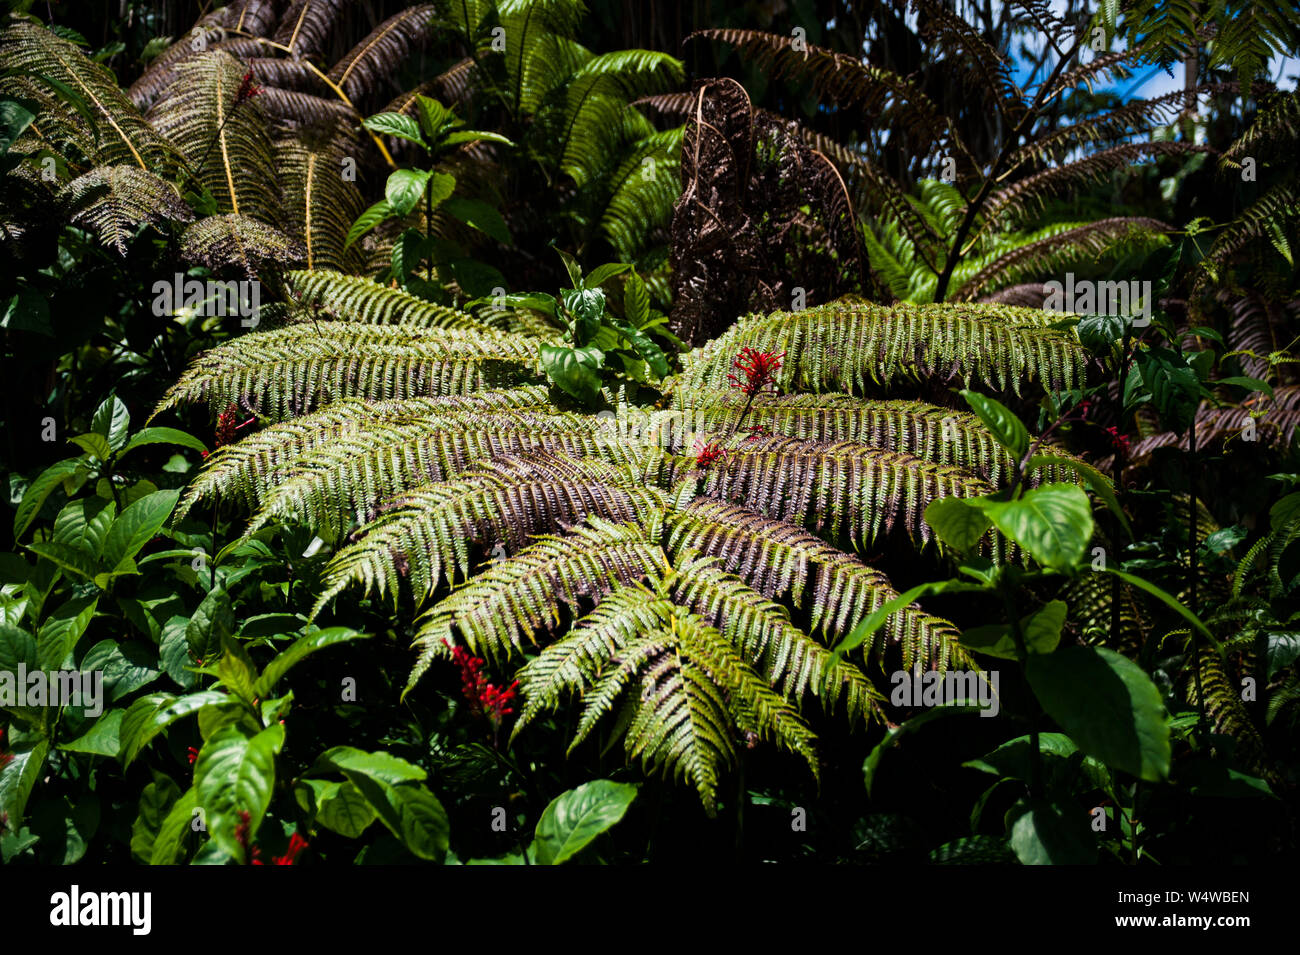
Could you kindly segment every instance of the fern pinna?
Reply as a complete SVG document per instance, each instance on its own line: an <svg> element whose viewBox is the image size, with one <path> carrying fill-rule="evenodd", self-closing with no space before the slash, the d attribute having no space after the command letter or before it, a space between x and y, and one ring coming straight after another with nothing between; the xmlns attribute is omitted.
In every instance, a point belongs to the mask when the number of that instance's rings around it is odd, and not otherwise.
<svg viewBox="0 0 1300 955"><path fill-rule="evenodd" d="M572 698L581 709L574 746L607 714L615 716L629 759L688 780L712 811L721 779L746 739L768 740L817 768L816 739L805 716L810 697L854 723L882 721L884 700L867 674L888 660L907 668L973 667L952 625L914 605L894 615L875 641L848 660L827 649L897 591L868 557L888 545L930 547L922 512L938 496L988 494L1013 465L973 415L895 395L922 376L1012 391L1077 383L1083 371L1080 345L1027 311L1003 306L875 306L851 299L800 312L748 317L714 343L687 356L683 373L664 383L659 399L630 402L606 391L607 408L594 412L557 403L544 384L536 354L547 333L534 324L434 307L399 290L341 273L305 271L286 274L291 291L314 290L312 315L245 335L200 357L169 392L159 410L184 402L237 403L270 423L211 455L178 509L235 500L253 512L248 534L273 522L301 522L338 547L326 568L318 615L343 594L375 594L418 609L412 636L417 655L407 692L430 666L460 645L517 675L524 702L514 732Z"/></svg>

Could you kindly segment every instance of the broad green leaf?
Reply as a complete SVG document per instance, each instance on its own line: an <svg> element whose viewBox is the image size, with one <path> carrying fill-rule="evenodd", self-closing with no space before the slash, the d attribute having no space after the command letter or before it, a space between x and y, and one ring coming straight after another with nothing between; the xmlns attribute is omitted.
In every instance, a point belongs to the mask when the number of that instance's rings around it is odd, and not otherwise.
<svg viewBox="0 0 1300 955"><path fill-rule="evenodd" d="M583 281L581 268L577 260L571 255L563 250L556 247L555 250L562 260L565 266L570 279L572 289L581 289L585 287Z"/></svg>
<svg viewBox="0 0 1300 955"><path fill-rule="evenodd" d="M39 661L37 641L31 634L17 626L5 624L0 626L0 674L13 675L16 683L16 673L21 663L29 671L39 667Z"/></svg>
<svg viewBox="0 0 1300 955"><path fill-rule="evenodd" d="M417 109L420 117L419 128L423 133L426 143L431 144L438 143L446 126L455 121L455 117L453 113L437 100L418 93L416 97ZM401 115L405 119L404 114L379 114L393 116Z"/></svg>
<svg viewBox="0 0 1300 955"><path fill-rule="evenodd" d="M76 498L64 506L55 520L53 541L87 552L97 559L101 555L105 540L116 515L116 507L113 501L99 497Z"/></svg>
<svg viewBox="0 0 1300 955"><path fill-rule="evenodd" d="M380 200L365 210L357 219L350 228L345 239L345 249L349 247L356 241L383 221L393 215L394 211L386 200Z"/></svg>
<svg viewBox="0 0 1300 955"><path fill-rule="evenodd" d="M542 366L551 381L567 393L581 401L591 403L600 392L601 384L599 369L603 367L603 353L595 347L576 349L565 346L541 345L540 350Z"/></svg>
<svg viewBox="0 0 1300 955"><path fill-rule="evenodd" d="M1035 455L1029 460L1027 469L1029 473L1048 466L1052 466L1068 468L1082 477L1092 491L1098 495L1121 523L1129 537L1133 536L1132 528L1118 500L1111 482L1102 472L1086 462L1073 458L1055 455Z"/></svg>
<svg viewBox="0 0 1300 955"><path fill-rule="evenodd" d="M363 121L363 125L373 132L391 136L416 143L427 148L427 143L421 134L420 129L415 120L403 114L394 112L384 112L368 118Z"/></svg>
<svg viewBox="0 0 1300 955"><path fill-rule="evenodd" d="M13 144L22 134L35 118L37 103L6 96L0 99L0 155L6 154Z"/></svg>
<svg viewBox="0 0 1300 955"><path fill-rule="evenodd" d="M41 668L51 670L71 668L74 648L88 626L95 613L99 597L75 597L65 602L49 616L41 626L37 634L38 661Z"/></svg>
<svg viewBox="0 0 1300 955"><path fill-rule="evenodd" d="M1076 567L1080 562L1093 533L1094 526L1090 503L1085 492L1075 484L1045 484L1027 491L1018 499L1011 501L999 501L989 498L966 498L970 503L981 508L999 531L1022 546L1033 558L1045 567L1055 570L1065 570Z"/></svg>
<svg viewBox="0 0 1300 955"><path fill-rule="evenodd" d="M126 713L125 709L114 709L106 713L95 722L88 731L75 739L58 744L58 749L111 757L116 757L120 749L120 728Z"/></svg>
<svg viewBox="0 0 1300 955"><path fill-rule="evenodd" d="M1097 844L1092 832L1087 811L1074 805L1053 803L1042 800L1022 799L1015 804L1007 815L1010 843L1015 853L1023 865L1080 865L1095 864L1097 856Z"/></svg>
<svg viewBox="0 0 1300 955"><path fill-rule="evenodd" d="M537 863L543 865L559 865L577 854L599 835L611 828L621 820L637 794L638 785L618 783L602 779L583 784L556 797L545 809L536 827L532 853Z"/></svg>
<svg viewBox="0 0 1300 955"><path fill-rule="evenodd" d="M148 864L152 861L153 847L166 817L181 795L181 790L169 777L161 773L155 773L153 782L147 784L141 794L136 818L132 826L131 851L133 859L143 864Z"/></svg>
<svg viewBox="0 0 1300 955"><path fill-rule="evenodd" d="M1169 775L1171 755L1169 716L1164 707L1160 691L1140 667L1123 656L1105 648L1076 646L1050 654L1030 656L1026 666L1026 678L1043 708L1084 751L1108 765L1149 781L1161 781Z"/></svg>
<svg viewBox="0 0 1300 955"><path fill-rule="evenodd" d="M208 450L201 440L185 432L177 429L164 427L147 427L132 436L121 451L121 456L139 447L154 444L168 444L192 449L203 453Z"/></svg>
<svg viewBox="0 0 1300 955"><path fill-rule="evenodd" d="M300 638L280 653L268 664L255 684L255 694L260 697L267 697L281 678L296 664L319 649L356 640L368 639L370 635L358 632L346 627L332 627L316 631Z"/></svg>
<svg viewBox="0 0 1300 955"><path fill-rule="evenodd" d="M125 403L115 396L109 396L98 408L92 417L92 431L105 437L112 450L116 451L125 445L130 423L130 415Z"/></svg>
<svg viewBox="0 0 1300 955"><path fill-rule="evenodd" d="M324 791L317 797L316 822L348 838L358 838L362 833L377 817L377 813L357 787L350 780L339 783L326 783Z"/></svg>
<svg viewBox="0 0 1300 955"><path fill-rule="evenodd" d="M605 312L605 296L603 291L597 288L590 289L567 289L561 291L561 299L564 306L574 317L574 340L579 347L587 345L598 331Z"/></svg>
<svg viewBox="0 0 1300 955"><path fill-rule="evenodd" d="M623 302L624 308L624 318L634 327L640 329L644 327L650 318L650 302L649 291L642 278L633 270L625 281Z"/></svg>
<svg viewBox="0 0 1300 955"><path fill-rule="evenodd" d="M991 520L978 508L970 505L963 499L956 497L942 497L934 500L928 505L924 513L925 520L943 543L959 553L967 553L972 551L991 526Z"/></svg>
<svg viewBox="0 0 1300 955"><path fill-rule="evenodd" d="M133 558L161 529L171 514L178 500L180 492L176 490L165 490L149 494L131 504L118 516L109 532L104 545L102 562L104 567L111 572L118 569L125 560Z"/></svg>
<svg viewBox="0 0 1300 955"><path fill-rule="evenodd" d="M1230 385L1264 393L1273 398L1273 388L1268 382L1255 378L1244 376L1230 376L1215 380L1214 385Z"/></svg>
<svg viewBox="0 0 1300 955"><path fill-rule="evenodd" d="M20 827L29 798L35 785L43 773L49 749L49 742L45 739L39 739L32 744L15 747L8 762L0 770L0 815L7 815L7 827L16 830Z"/></svg>
<svg viewBox="0 0 1300 955"><path fill-rule="evenodd" d="M222 702L228 699L227 695L219 691L207 690L177 698L170 694L152 694L138 699L127 709L119 730L121 749L119 756L124 766L129 765L152 739L174 722L197 712L205 706Z"/></svg>
<svg viewBox="0 0 1300 955"><path fill-rule="evenodd" d="M647 364L654 377L661 379L667 376L670 370L667 358L664 352L648 335L630 325L615 321L609 323L631 342L636 352Z"/></svg>
<svg viewBox="0 0 1300 955"><path fill-rule="evenodd" d="M62 570L91 581L98 573L98 564L94 556L85 550L56 542L50 541L25 545L29 551L49 561Z"/></svg>
<svg viewBox="0 0 1300 955"><path fill-rule="evenodd" d="M209 663L213 654L221 650L224 640L234 632L234 614L229 594L220 586L208 593L195 611L186 628L186 638L195 659L201 663Z"/></svg>
<svg viewBox="0 0 1300 955"><path fill-rule="evenodd" d="M833 648L832 654L834 658L839 658L869 639L885 622L889 616L907 607L922 596L942 593L965 592L984 592L987 588L982 584L954 580L922 584L912 588L897 597L885 602L861 621L849 635Z"/></svg>
<svg viewBox="0 0 1300 955"><path fill-rule="evenodd" d="M112 453L108 438L103 435L93 432L68 438L68 442L75 445L93 457L96 461L104 462L108 460Z"/></svg>
<svg viewBox="0 0 1300 955"><path fill-rule="evenodd" d="M199 804L205 810L210 837L237 859L244 859L244 848L235 837L235 830L241 821L241 813L248 813L247 837L250 842L254 839L269 805L275 779L275 758L284 743L285 728L277 723L251 737L239 725L228 725L220 729L205 742L195 763L194 786Z"/></svg>
<svg viewBox="0 0 1300 955"><path fill-rule="evenodd" d="M1021 627L1027 652L1043 654L1053 652L1059 643L1060 634L1066 618L1067 606L1063 601L1053 600L1038 611L1021 619ZM960 641L961 645L981 654L1007 659L1019 659L1013 634L1009 625L997 624L968 629L961 634Z"/></svg>
<svg viewBox="0 0 1300 955"><path fill-rule="evenodd" d="M589 289L596 289L611 278L629 271L634 267L629 263L606 263L591 271L584 279L584 285Z"/></svg>
<svg viewBox="0 0 1300 955"><path fill-rule="evenodd" d="M481 231L504 245L510 246L513 241L506 223L499 210L480 200L457 197L447 199L442 202L441 208L456 219Z"/></svg>
<svg viewBox="0 0 1300 955"><path fill-rule="evenodd" d="M81 670L88 672L103 672L104 691L108 700L114 701L157 679L161 672L157 664L157 653L154 647L135 641L122 641L107 638L89 649L81 663Z"/></svg>
<svg viewBox="0 0 1300 955"><path fill-rule="evenodd" d="M410 213L420 201L431 176L429 171L405 169L397 169L389 175L385 190L385 200L397 216L404 216Z"/></svg>
<svg viewBox="0 0 1300 955"><path fill-rule="evenodd" d="M152 844L150 863L154 865L171 865L175 864L187 837L195 829L198 800L196 791L192 786L174 802L159 828Z"/></svg>
<svg viewBox="0 0 1300 955"><path fill-rule="evenodd" d="M18 539L36 517L42 506L53 490L79 471L85 472L84 466L77 459L66 459L52 465L35 478L27 488L17 509L14 521L14 539Z"/></svg>
<svg viewBox="0 0 1300 955"><path fill-rule="evenodd" d="M316 771L330 769L364 775L391 784L424 780L427 774L419 767L384 751L368 752L349 746L336 746L320 754L314 767Z"/></svg>
<svg viewBox="0 0 1300 955"><path fill-rule="evenodd" d="M54 330L51 324L49 304L45 296L31 289L24 288L6 298L0 299L0 329L16 331L26 331L54 338Z"/></svg>
<svg viewBox="0 0 1300 955"><path fill-rule="evenodd" d="M449 823L443 806L426 787L418 783L389 784L362 773L349 771L347 777L371 805L381 822L418 858L440 862L446 854L449 842Z"/></svg>
<svg viewBox="0 0 1300 955"><path fill-rule="evenodd" d="M1002 446L1009 452L1017 463L1022 459L1029 449L1030 441L1028 431L1016 415L996 400L965 388L961 394L968 404Z"/></svg>
<svg viewBox="0 0 1300 955"><path fill-rule="evenodd" d="M506 137L494 132L479 130L462 130L450 133L440 142L440 146L448 148L471 142L482 141L493 142L508 146L513 146L514 142Z"/></svg>

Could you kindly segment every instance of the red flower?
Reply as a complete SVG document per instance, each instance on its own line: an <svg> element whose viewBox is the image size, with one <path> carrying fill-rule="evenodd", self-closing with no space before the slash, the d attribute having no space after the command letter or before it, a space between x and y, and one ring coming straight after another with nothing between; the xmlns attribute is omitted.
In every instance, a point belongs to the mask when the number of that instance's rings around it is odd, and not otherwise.
<svg viewBox="0 0 1300 955"><path fill-rule="evenodd" d="M696 466L702 469L706 468L715 461L726 457L728 451L715 443L704 443L701 439L697 439L691 449L696 458Z"/></svg>
<svg viewBox="0 0 1300 955"><path fill-rule="evenodd" d="M1122 451L1127 454L1130 448L1130 440L1128 436L1120 433L1115 425L1106 428L1106 432L1110 437L1113 448L1118 451Z"/></svg>
<svg viewBox="0 0 1300 955"><path fill-rule="evenodd" d="M282 865L287 866L294 865L298 856L308 847L309 842L296 831L291 837L288 847L284 855L272 857L272 865ZM255 858L253 864L262 865L260 861Z"/></svg>
<svg viewBox="0 0 1300 955"><path fill-rule="evenodd" d="M731 387L739 389L748 396L752 397L766 390L776 391L775 375L781 366L781 360L787 353L762 352L747 346L742 348L740 354L732 365L742 375L728 374Z"/></svg>
<svg viewBox="0 0 1300 955"><path fill-rule="evenodd" d="M219 414L215 431L214 446L218 448L232 442L235 438L238 431L256 422L256 416L252 417L241 423L236 423L238 408L232 401L224 411ZM204 457L208 456L205 452Z"/></svg>
<svg viewBox="0 0 1300 955"><path fill-rule="evenodd" d="M236 106L263 93L264 89L255 83L252 71L250 69L244 76L237 93Z"/></svg>
<svg viewBox="0 0 1300 955"><path fill-rule="evenodd" d="M13 754L9 753L0 753L0 771L2 771L7 764L15 758ZM0 741L2 741L5 731L4 729L0 729Z"/></svg>
<svg viewBox="0 0 1300 955"><path fill-rule="evenodd" d="M198 748L190 746L187 753L189 762L192 766L196 762L199 752Z"/></svg>
<svg viewBox="0 0 1300 955"><path fill-rule="evenodd" d="M470 704L471 712L489 719L495 728L508 715L514 712L510 704L517 696L518 680L514 681L510 686L502 689L491 684L481 672L485 660L471 655L463 646L453 646L444 638L444 644L452 650L453 663L460 669L463 695Z"/></svg>

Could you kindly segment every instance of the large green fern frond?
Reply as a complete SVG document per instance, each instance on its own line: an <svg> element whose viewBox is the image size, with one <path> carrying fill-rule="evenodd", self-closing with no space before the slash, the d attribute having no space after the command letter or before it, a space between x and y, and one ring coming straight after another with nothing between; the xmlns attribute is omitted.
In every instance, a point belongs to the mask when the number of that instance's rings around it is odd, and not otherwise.
<svg viewBox="0 0 1300 955"><path fill-rule="evenodd" d="M358 247L345 249L344 241L352 224L364 209L364 201L355 183L345 180L342 173L345 157L339 149L327 144L315 148L295 139L281 139L275 143L276 161L280 171L287 228L303 244L307 269L342 269L359 270L363 264Z"/></svg>
<svg viewBox="0 0 1300 955"><path fill-rule="evenodd" d="M877 305L860 300L842 299L824 306L743 319L723 335L689 356L685 376L691 386L727 387L732 362L743 346L786 354L777 378L782 390L835 391L857 394L907 381L935 378L944 382L977 380L994 389L1019 393L1026 382L1050 389L1077 387L1083 382L1086 354L1073 334L1049 327L1059 316L1040 310L993 305Z"/></svg>

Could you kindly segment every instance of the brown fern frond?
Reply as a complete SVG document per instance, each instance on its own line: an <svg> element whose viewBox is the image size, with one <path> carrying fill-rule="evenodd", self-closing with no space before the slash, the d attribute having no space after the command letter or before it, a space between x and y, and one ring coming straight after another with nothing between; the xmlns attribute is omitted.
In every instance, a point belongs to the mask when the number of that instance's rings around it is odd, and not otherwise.
<svg viewBox="0 0 1300 955"><path fill-rule="evenodd" d="M329 77L354 102L374 92L382 81L391 76L410 53L423 43L435 18L435 7L431 4L420 4L401 11L384 21L330 70Z"/></svg>
<svg viewBox="0 0 1300 955"><path fill-rule="evenodd" d="M214 271L223 271L236 268L250 278L256 278L265 270L281 270L303 262L307 252L301 243L261 221L238 215L210 216L193 224L184 233L181 240L181 257L187 261L203 265Z"/></svg>
<svg viewBox="0 0 1300 955"><path fill-rule="evenodd" d="M339 14L354 0L293 0L281 17L273 39L276 44L288 48L291 56L298 58L318 56L325 52L325 48Z"/></svg>
<svg viewBox="0 0 1300 955"><path fill-rule="evenodd" d="M172 184L136 166L124 165L98 167L72 181L62 190L61 198L69 210L71 221L97 232L101 243L115 247L120 254L125 255L127 244L141 225L148 224L159 228L166 222L192 222L195 216Z"/></svg>

